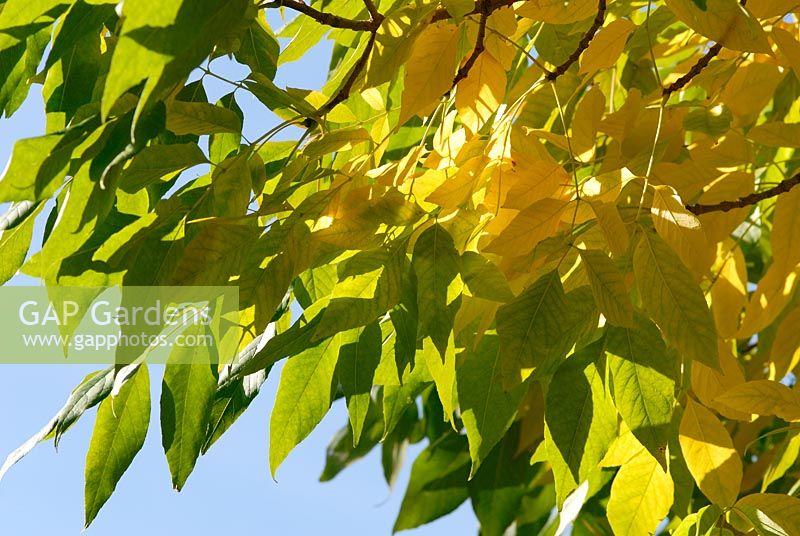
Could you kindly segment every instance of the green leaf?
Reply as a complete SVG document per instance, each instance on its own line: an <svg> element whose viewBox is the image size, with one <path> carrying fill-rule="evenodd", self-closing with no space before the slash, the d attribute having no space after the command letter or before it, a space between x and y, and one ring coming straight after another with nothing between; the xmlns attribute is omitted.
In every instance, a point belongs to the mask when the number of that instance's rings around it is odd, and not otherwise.
<svg viewBox="0 0 800 536"><path fill-rule="evenodd" d="M607 333L606 345L613 397L618 411L634 435L662 466L666 465L664 452L670 437L670 424L674 404L677 363L673 354L668 353L656 326L645 317L637 315L635 319L636 327L632 329L610 326Z"/></svg>
<svg viewBox="0 0 800 536"><path fill-rule="evenodd" d="M528 388L527 384L521 384L508 391L503 388L500 366L501 358L499 337L493 333L485 333L474 351L468 349L464 353L457 369L457 389L461 415L469 443L469 450L472 462L471 475L474 475L484 460L509 429L517 413L517 409Z"/></svg>
<svg viewBox="0 0 800 536"><path fill-rule="evenodd" d="M418 338L430 336L439 352L443 357L453 326L454 311L450 305L453 300L452 295L458 284L456 280L460 270L459 263L460 258L452 238L446 230L437 223L420 233L415 244L411 264L417 280Z"/></svg>
<svg viewBox="0 0 800 536"><path fill-rule="evenodd" d="M260 17L256 18L241 37L241 45L235 56L238 62L248 65L252 71L263 75L271 79L275 77L280 49L278 42L272 32Z"/></svg>
<svg viewBox="0 0 800 536"><path fill-rule="evenodd" d="M214 364L218 361L214 354L217 350L212 346L197 345L190 347L175 346L172 351L168 360L163 379L160 404L161 418L162 442L169 466L174 489L180 491L194 468L197 459L206 440L207 431L217 383ZM208 333L204 325L187 327L186 333L194 332L199 335Z"/></svg>
<svg viewBox="0 0 800 536"><path fill-rule="evenodd" d="M123 385L116 396L107 398L100 404L94 429L86 458L85 479L85 527L89 526L95 518L99 511L112 494L118 482L144 444L150 421L150 385L148 371L145 366L140 366L136 371Z"/></svg>
<svg viewBox="0 0 800 536"><path fill-rule="evenodd" d="M633 307L621 273L605 253L599 250L579 250L581 260L590 282L593 294L600 310L610 323L621 326L632 327L633 323Z"/></svg>
<svg viewBox="0 0 800 536"><path fill-rule="evenodd" d="M27 202L20 202L11 206L9 210L0 220L0 284L4 284L15 275L24 262L33 236L35 220L44 205Z"/></svg>
<svg viewBox="0 0 800 536"><path fill-rule="evenodd" d="M557 271L552 271L540 277L511 302L499 308L496 315L501 354L503 358L501 369L505 386L513 386L527 378L533 370L540 367L546 370L564 356L577 339L580 331L580 324L591 320L592 314L586 310L585 300L578 300L572 307L565 294Z"/></svg>
<svg viewBox="0 0 800 536"><path fill-rule="evenodd" d="M461 275L471 294L477 297L506 303L514 299L514 295L510 288L506 278L496 265L478 253L467 251L461 257Z"/></svg>
<svg viewBox="0 0 800 536"><path fill-rule="evenodd" d="M259 393L261 387L268 375L268 370L264 370L242 378L216 391L209 421L208 433L201 452L204 455L211 447L233 424L244 412Z"/></svg>
<svg viewBox="0 0 800 536"><path fill-rule="evenodd" d="M707 0L692 0L693 3L699 8L703 11L707 11Z"/></svg>
<svg viewBox="0 0 800 536"><path fill-rule="evenodd" d="M315 334L315 339L320 339L339 332L369 324L395 305L399 299L402 269L405 260L404 243L391 250L382 249L360 252L346 261L338 265L338 281L331 294L330 301Z"/></svg>
<svg viewBox="0 0 800 536"><path fill-rule="evenodd" d="M453 511L469 497L467 482L470 462L466 447L466 439L461 435L448 434L439 441L430 445L418 456L413 465L407 490L402 502L394 527L394 532L415 528L435 520Z"/></svg>
<svg viewBox="0 0 800 536"><path fill-rule="evenodd" d="M169 180L182 171L196 165L207 162L206 157L196 144L188 143L186 144L160 145L154 145L147 147L135 156L128 167L123 171L120 186L126 192L133 193L158 180Z"/></svg>
<svg viewBox="0 0 800 536"><path fill-rule="evenodd" d="M298 444L315 428L329 410L332 399L334 373L341 343L340 335L337 334L318 345L301 352L288 360L283 369L270 421L270 437L269 458L270 468L273 478L280 465L294 448Z"/></svg>
<svg viewBox="0 0 800 536"><path fill-rule="evenodd" d="M330 481L348 466L367 455L380 442L383 429L383 423L379 406L372 403L364 420L363 435L360 441L354 442L353 430L350 424L343 427L335 434L327 448L325 466L320 477L321 482Z"/></svg>
<svg viewBox="0 0 800 536"><path fill-rule="evenodd" d="M353 447L358 445L369 409L372 404L371 393L375 371L380 360L381 352L381 330L378 322L374 322L361 329L353 330L342 334L342 345L339 351L336 373L339 383L346 398L352 430Z"/></svg>
<svg viewBox="0 0 800 536"><path fill-rule="evenodd" d="M610 396L606 390L603 375L603 363L601 359L604 342L602 338L571 356L558 368L549 385L546 396L545 418L552 440L578 483L586 480L602 459L617 432L617 415Z"/></svg>
<svg viewBox="0 0 800 536"><path fill-rule="evenodd" d="M484 463L467 485L474 512L480 522L480 534L487 536L502 536L514 520L518 512L529 481L532 476L532 468L527 455L517 452L520 434L519 426L515 426L492 450Z"/></svg>
<svg viewBox="0 0 800 536"><path fill-rule="evenodd" d="M198 102L185 102L176 100L167 108L167 129L178 135L184 135L188 134L199 135L218 133L236 133L241 132L242 125L241 118L232 110L206 103Z"/></svg>
<svg viewBox="0 0 800 536"><path fill-rule="evenodd" d="M128 0L123 5L123 22L120 37L114 49L110 67L103 93L101 110L103 117L107 116L118 99L137 85L144 83L137 107L137 117L147 107L168 94L173 87L187 77L213 49L218 43L237 31L240 24L244 19L249 2L245 0L172 0L156 4L146 0Z"/></svg>
<svg viewBox="0 0 800 536"><path fill-rule="evenodd" d="M688 358L715 369L719 368L717 337L713 317L707 305L702 291L687 268L683 265L679 258L657 234L645 231L635 249L633 261L634 272L641 297L646 309L670 341Z"/></svg>

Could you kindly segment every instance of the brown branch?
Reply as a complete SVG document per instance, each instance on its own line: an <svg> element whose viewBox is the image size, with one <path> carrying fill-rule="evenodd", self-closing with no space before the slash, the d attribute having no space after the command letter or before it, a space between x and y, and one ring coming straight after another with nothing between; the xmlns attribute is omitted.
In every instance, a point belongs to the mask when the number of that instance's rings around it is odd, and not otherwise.
<svg viewBox="0 0 800 536"><path fill-rule="evenodd" d="M701 204L687 205L686 208L691 212L697 215L718 211L724 212L753 205L763 200L774 197L787 192L800 183L800 172L792 177L781 182L772 188L759 192L753 193L732 201L725 201L714 204Z"/></svg>
<svg viewBox="0 0 800 536"><path fill-rule="evenodd" d="M457 72L451 84L451 90L462 80L468 76L470 70L478 58L485 49L485 37L488 18L491 13L490 9L491 3L488 1L478 0L476 9L480 9L480 17L477 37L475 46L471 54Z"/></svg>
<svg viewBox="0 0 800 536"><path fill-rule="evenodd" d="M570 55L568 59L561 64L553 71L546 74L546 79L550 81L554 81L568 70L570 66L576 62L580 56L588 47L597 32L602 25L604 20L606 9L606 0L599 0L598 5L597 12L592 24L582 37L576 50Z"/></svg>
<svg viewBox="0 0 800 536"><path fill-rule="evenodd" d="M375 43L377 34L377 31L372 31L365 49L346 80L337 92L319 111L321 116L328 113L337 105L346 100L349 96L355 82L362 72L366 65Z"/></svg>
<svg viewBox="0 0 800 536"><path fill-rule="evenodd" d="M719 54L722 48L722 44L717 42L693 65L689 71L674 82L662 90L662 96L669 98L671 94L685 87L695 76L699 75L702 70L706 68L710 61ZM740 5L745 7L747 0L740 0Z"/></svg>
<svg viewBox="0 0 800 536"><path fill-rule="evenodd" d="M383 17L379 12L376 5L373 0L363 0L372 21L376 21L380 20L382 23Z"/></svg>
<svg viewBox="0 0 800 536"><path fill-rule="evenodd" d="M683 88L708 65L711 60L718 55L722 48L721 43L717 43L708 50L706 54L697 61L687 73L682 76L677 80L662 90L662 94L664 97L668 97L674 92Z"/></svg>
<svg viewBox="0 0 800 536"><path fill-rule="evenodd" d="M272 8L287 7L310 17L321 24L335 28L349 29L356 31L367 31L372 32L376 31L383 19L377 11L373 15L372 11L375 7L371 1L367 3L367 8L372 17L371 20L358 20L350 19L329 13L322 12L307 5L299 0L273 0L258 4L257 8Z"/></svg>
<svg viewBox="0 0 800 536"><path fill-rule="evenodd" d="M519 0L484 0L476 3L476 7L470 12L466 15L480 15L485 11L489 14L499 9L510 6ZM447 9L442 7L437 9L434 13L431 19L431 22L436 22L452 18L452 16Z"/></svg>

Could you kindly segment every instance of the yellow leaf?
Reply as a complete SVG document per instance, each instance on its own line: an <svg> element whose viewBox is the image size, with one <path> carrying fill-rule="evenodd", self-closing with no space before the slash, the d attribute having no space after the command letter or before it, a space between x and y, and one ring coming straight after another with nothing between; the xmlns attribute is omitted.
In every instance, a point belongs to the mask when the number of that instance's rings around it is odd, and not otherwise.
<svg viewBox="0 0 800 536"><path fill-rule="evenodd" d="M615 536L643 536L655 533L656 528L669 511L673 501L674 488L673 481L656 460L646 450L642 450L636 456L621 467L612 484L607 509L607 517Z"/></svg>
<svg viewBox="0 0 800 536"><path fill-rule="evenodd" d="M598 86L593 86L586 94L581 101L576 110L571 124L572 132L572 137L571 141L574 152L579 156L595 147L595 138L601 122L606 104L605 97Z"/></svg>
<svg viewBox="0 0 800 536"><path fill-rule="evenodd" d="M735 410L763 416L768 415L775 415L787 421L793 421L800 420L800 399L795 391L777 381L765 380L757 380L741 384L729 390L716 398L717 402Z"/></svg>
<svg viewBox="0 0 800 536"><path fill-rule="evenodd" d="M750 412L743 412L737 411L716 402L716 398L733 388L745 382L745 378L741 368L731 351L730 344L720 340L718 345L720 361L720 371L714 370L698 362L692 362L691 386L696 396L703 404L717 411L728 418L745 421L749 421L751 416Z"/></svg>
<svg viewBox="0 0 800 536"><path fill-rule="evenodd" d="M751 13L758 18L781 17L797 9L800 5L800 0L769 0L767 1L754 2L747 6Z"/></svg>
<svg viewBox="0 0 800 536"><path fill-rule="evenodd" d="M440 99L450 88L457 65L456 52L460 33L457 26L439 21L425 29L416 40L410 57L406 64L400 116L400 124L404 123L414 115L425 116L431 113Z"/></svg>
<svg viewBox="0 0 800 536"><path fill-rule="evenodd" d="M772 98L776 87L783 75L777 66L764 63L751 63L738 68L725 86L721 96L722 100L731 110L734 115L739 117L741 123L747 124L751 123Z"/></svg>
<svg viewBox="0 0 800 536"><path fill-rule="evenodd" d="M597 0L529 0L517 9L517 15L551 24L567 24L584 20L595 15L597 8Z"/></svg>
<svg viewBox="0 0 800 536"><path fill-rule="evenodd" d="M755 292L750 298L745 311L743 320L736 337L741 339L749 337L765 328L776 319L792 297L800 274L800 263L790 268L786 263L773 262L759 282ZM778 251L773 249L775 255Z"/></svg>
<svg viewBox="0 0 800 536"><path fill-rule="evenodd" d="M800 123L769 122L755 127L748 133L748 139L761 144L776 147L789 147L800 148Z"/></svg>
<svg viewBox="0 0 800 536"><path fill-rule="evenodd" d="M726 48L744 52L753 52L770 53L771 51L766 35L758 21L736 0L708 0L706 9L702 9L692 0L666 0L667 7L674 13L676 17L696 32L713 41L722 43Z"/></svg>
<svg viewBox="0 0 800 536"><path fill-rule="evenodd" d="M521 210L540 200L552 195L562 188L570 184L571 180L569 175L559 163L538 160L531 162L521 159L511 173L516 180L509 190L506 202L504 207Z"/></svg>
<svg viewBox="0 0 800 536"><path fill-rule="evenodd" d="M792 298L800 270L800 216L800 189L796 188L778 197L776 204L771 239L773 262L759 282L756 291L749 301L741 327L736 336L740 338L748 337L769 325L780 313Z"/></svg>
<svg viewBox="0 0 800 536"><path fill-rule="evenodd" d="M686 358L699 361L711 367L718 368L717 343L717 336L712 314L709 310L701 290L690 273L671 249L656 233L644 232L635 250L633 260L634 272L642 301L647 311L666 336Z"/></svg>
<svg viewBox="0 0 800 536"><path fill-rule="evenodd" d="M557 227L562 213L568 203L564 201L549 198L545 198L535 203L528 208L520 212L509 224L484 250L491 253L512 256L521 256L530 252L542 240L553 234Z"/></svg>
<svg viewBox="0 0 800 536"><path fill-rule="evenodd" d="M506 85L506 72L498 62L489 53L485 52L480 55L471 68L467 77L458 83L455 99L456 108L463 123L472 133L478 132L497 110L504 96Z"/></svg>
<svg viewBox="0 0 800 536"><path fill-rule="evenodd" d="M621 273L614 264L603 251L595 250L579 250L582 262L590 282L592 291L601 313L613 324L625 327L633 327L633 307Z"/></svg>
<svg viewBox="0 0 800 536"><path fill-rule="evenodd" d="M755 181L753 173L742 171L734 171L725 174L712 182L703 193L698 202L702 204L715 204L723 201L735 199L748 195L753 192ZM724 212L711 212L698 216L707 239L710 244L725 241L735 229L747 216L749 212L749 206Z"/></svg>
<svg viewBox="0 0 800 536"><path fill-rule="evenodd" d="M769 360L773 368L774 377L780 379L795 368L800 360L800 328L800 306L787 314L778 327L772 345L770 349Z"/></svg>
<svg viewBox="0 0 800 536"><path fill-rule="evenodd" d="M616 256L624 255L627 252L629 244L629 237L628 232L617 208L614 203L606 203L594 201L591 206L597 217L598 223L605 237L611 252Z"/></svg>
<svg viewBox="0 0 800 536"><path fill-rule="evenodd" d="M745 259L739 246L728 239L727 241L718 243L718 263L719 267L716 278L710 290L712 301L712 309L719 336L726 338L733 337L738 330L741 311L747 304L747 279Z"/></svg>
<svg viewBox="0 0 800 536"><path fill-rule="evenodd" d="M583 74L609 68L615 64L622 52L628 37L637 26L627 19L617 19L601 29L590 43L582 58L579 73Z"/></svg>
<svg viewBox="0 0 800 536"><path fill-rule="evenodd" d="M725 507L735 504L740 488L743 474L742 462L725 427L708 409L688 397L679 428L679 442L688 468L703 494L715 504Z"/></svg>
<svg viewBox="0 0 800 536"><path fill-rule="evenodd" d="M800 77L800 42L790 33L780 28L773 28L771 34L772 39L777 45L779 50L786 58L793 71L795 72L796 76ZM791 0L796 2L798 0Z"/></svg>
<svg viewBox="0 0 800 536"><path fill-rule="evenodd" d="M762 514L758 516L761 520L765 517L774 524L775 522L784 532L779 532L772 530L764 533L775 534L785 534L788 536L800 536L800 499L794 496L767 493L767 494L760 493L746 496L738 501L735 506L737 509L752 508L756 509Z"/></svg>
<svg viewBox="0 0 800 536"><path fill-rule="evenodd" d="M658 185L653 187L653 202L651 210L656 231L679 256L685 265L699 274L704 274L709 268L711 261L705 235L696 216L687 210L673 188L665 185Z"/></svg>

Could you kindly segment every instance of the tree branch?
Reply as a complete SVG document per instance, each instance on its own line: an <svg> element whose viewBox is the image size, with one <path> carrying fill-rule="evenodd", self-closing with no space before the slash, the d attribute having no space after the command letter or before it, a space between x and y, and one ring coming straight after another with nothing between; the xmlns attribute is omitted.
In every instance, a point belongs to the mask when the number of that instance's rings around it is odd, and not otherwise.
<svg viewBox="0 0 800 536"><path fill-rule="evenodd" d="M781 182L772 188L759 192L753 193L732 201L725 201L714 204L701 204L687 205L686 208L691 212L697 215L718 211L724 212L753 205L763 200L774 197L787 192L800 183L800 172L792 177Z"/></svg>
<svg viewBox="0 0 800 536"><path fill-rule="evenodd" d="M683 88L696 76L705 69L711 60L719 54L722 48L722 44L718 42L708 49L705 55L698 60L687 73L682 76L677 80L662 90L662 95L668 98L673 93ZM743 8L746 4L747 0L740 0L740 4Z"/></svg>
<svg viewBox="0 0 800 536"><path fill-rule="evenodd" d="M478 58L485 49L485 37L488 18L491 13L491 2L482 0L478 0L475 8L480 10L480 17L477 37L475 46L469 57L459 69L452 82L451 86L451 90L462 80L468 76L470 70Z"/></svg>
<svg viewBox="0 0 800 536"><path fill-rule="evenodd" d="M479 15L486 11L489 15L493 12L499 9L510 6L519 0L484 0L476 3L475 9L466 15ZM431 22L435 22L452 18L452 16L447 9L442 7L437 9L432 16Z"/></svg>
<svg viewBox="0 0 800 536"><path fill-rule="evenodd" d="M349 29L356 31L367 31L372 32L376 31L383 19L377 11L372 1L366 2L368 11L370 12L371 20L359 20L349 19L336 15L320 11L309 6L299 0L271 0L257 5L258 8L272 8L287 7L310 17L321 24L335 28ZM375 12L373 15L373 8Z"/></svg>
<svg viewBox="0 0 800 536"><path fill-rule="evenodd" d="M337 92L319 111L321 115L328 113L337 105L346 100L349 96L355 82L362 72L366 65L375 43L377 34L377 31L372 31L366 46L362 54L350 73L344 83Z"/></svg>
<svg viewBox="0 0 800 536"><path fill-rule="evenodd" d="M677 80L662 90L662 94L664 97L668 97L674 92L683 88L708 65L711 60L718 55L722 48L721 44L717 43L708 50L706 54L697 61L687 73L682 76Z"/></svg>
<svg viewBox="0 0 800 536"><path fill-rule="evenodd" d="M576 50L570 55L568 59L561 64L553 71L546 74L546 79L550 81L554 81L568 70L570 66L576 62L580 56L588 47L596 33L603 24L606 8L606 0L599 0L598 5L597 12L592 24L583 36Z"/></svg>

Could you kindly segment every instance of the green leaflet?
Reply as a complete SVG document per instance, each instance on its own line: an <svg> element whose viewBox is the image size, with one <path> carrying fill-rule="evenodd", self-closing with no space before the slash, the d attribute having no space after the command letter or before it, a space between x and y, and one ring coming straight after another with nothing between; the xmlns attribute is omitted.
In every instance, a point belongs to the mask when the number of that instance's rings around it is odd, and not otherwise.
<svg viewBox="0 0 800 536"><path fill-rule="evenodd" d="M461 256L460 265L461 274L464 281L471 294L477 297L496 301L505 302L513 300L514 296L505 277L496 265L478 253L468 251Z"/></svg>
<svg viewBox="0 0 800 536"><path fill-rule="evenodd" d="M637 283L645 308L662 330L667 338L689 359L696 360L714 369L719 367L716 329L713 318L700 289L693 277L677 256L662 239L654 233L644 231L634 252L633 265Z"/></svg>
<svg viewBox="0 0 800 536"><path fill-rule="evenodd" d="M601 339L570 356L557 370L549 384L546 395L545 419L553 442L577 482L585 481L604 456L608 447L617 434L617 416L610 395L606 390L604 378L604 362L602 358L604 340Z"/></svg>
<svg viewBox="0 0 800 536"><path fill-rule="evenodd" d="M32 205L28 201L13 205L0 224L0 284L4 284L15 275L24 262L32 239L36 217L45 205ZM29 208L25 212L19 213L20 208Z"/></svg>
<svg viewBox="0 0 800 536"><path fill-rule="evenodd" d="M453 325L454 312L452 307L459 284L456 280L460 270L459 262L460 258L454 244L452 237L439 224L435 224L421 233L415 244L411 263L417 282L418 329L417 338L430 336L440 354L444 356Z"/></svg>
<svg viewBox="0 0 800 536"><path fill-rule="evenodd" d="M114 381L114 368L109 368L104 370L88 374L72 392L65 403L56 415L40 430L14 451L8 455L0 469L0 481L10 468L29 453L40 442L52 437L56 446L58 445L60 438L82 415L86 410L98 404L110 394Z"/></svg>
<svg viewBox="0 0 800 536"><path fill-rule="evenodd" d="M616 407L625 422L639 441L662 466L666 466L665 451L670 435L670 426L675 398L675 389L677 365L674 354L668 353L657 328L649 319L637 315L635 319L636 328L632 329L610 326L607 331L606 344L613 396Z"/></svg>
<svg viewBox="0 0 800 536"><path fill-rule="evenodd" d="M423 341L421 350L417 352L433 379L437 395L442 408L442 420L451 423L455 429L455 423L453 417L457 404L456 395L456 356L452 336L442 356L429 337Z"/></svg>
<svg viewBox="0 0 800 536"><path fill-rule="evenodd" d="M504 386L509 387L516 385L528 377L534 369L540 368L546 375L568 351L586 327L594 324L594 303L588 300L581 289L571 292L569 296L565 294L557 271L552 271L540 277L511 302L499 308L497 312L497 330L500 340Z"/></svg>
<svg viewBox="0 0 800 536"><path fill-rule="evenodd" d="M273 477L280 465L291 451L315 428L329 410L332 399L334 373L341 343L341 336L337 334L318 345L301 352L288 360L283 369L270 421L270 438L269 459L270 467Z"/></svg>
<svg viewBox="0 0 800 536"><path fill-rule="evenodd" d="M402 269L405 255L402 244L393 250L381 249L361 252L338 265L338 281L330 296L330 302L314 335L314 339L320 339L336 333L368 324L395 305L399 299Z"/></svg>
<svg viewBox="0 0 800 536"><path fill-rule="evenodd" d="M330 481L348 466L366 455L380 442L383 429L380 407L376 404L371 404L365 417L363 425L363 436L359 442L354 441L353 429L351 424L347 424L336 433L327 448L325 466L320 477L321 482Z"/></svg>
<svg viewBox="0 0 800 536"><path fill-rule="evenodd" d="M100 404L94 429L86 458L85 481L85 527L89 526L95 518L99 511L112 494L118 482L144 444L150 421L150 386L148 369L141 365L123 385L116 396L107 398Z"/></svg>
<svg viewBox="0 0 800 536"><path fill-rule="evenodd" d="M493 333L486 333L474 351L466 350L457 369L457 381L458 399L461 410L461 416L469 442L469 449L472 462L471 475L475 473L492 450L509 429L517 413L517 409L528 388L528 384L521 384L508 391L503 389L500 365L501 359L499 337Z"/></svg>
<svg viewBox="0 0 800 536"><path fill-rule="evenodd" d="M593 294L600 310L610 323L621 326L631 327L633 323L633 306L630 300L622 275L614 264L604 252L597 250L579 250L582 262L590 282Z"/></svg>
<svg viewBox="0 0 800 536"><path fill-rule="evenodd" d="M271 79L275 77L280 49L279 45L273 33L260 17L256 17L241 37L241 44L235 55L236 59L241 63L248 65L253 72L259 73Z"/></svg>
<svg viewBox="0 0 800 536"><path fill-rule="evenodd" d="M175 100L167 109L167 128L178 136L187 134L200 135L219 133L237 133L241 131L242 125L241 117L233 110L207 103L199 102L185 102Z"/></svg>
<svg viewBox="0 0 800 536"><path fill-rule="evenodd" d="M146 106L164 95L194 69L210 51L217 42L236 30L244 18L248 1L200 0L195 1L171 0L155 4L146 0L130 0L124 4L123 13L124 21L120 38L115 48L102 98L102 115L106 118L116 102L124 93L140 83L145 82L137 108L137 117ZM152 46L159 42L158 49Z"/></svg>
<svg viewBox="0 0 800 536"><path fill-rule="evenodd" d="M199 345L192 347L174 347L166 366L163 380L160 405L161 413L162 442L172 477L173 488L180 491L194 468L197 459L206 441L206 435L217 384L215 365L218 361L213 354L216 348ZM190 330L200 334L206 333L204 325L187 327L187 334Z"/></svg>
<svg viewBox="0 0 800 536"><path fill-rule="evenodd" d="M534 471L526 455L517 452L519 436L519 426L514 426L491 451L485 462L467 484L473 509L480 523L481 534L488 536L502 536L514 520L518 512L529 481Z"/></svg>
<svg viewBox="0 0 800 536"><path fill-rule="evenodd" d="M94 119L84 124L70 129L62 133L20 140L15 143L9 164L0 178L0 202L13 201L38 201L51 196L60 187L74 150L83 139L84 135L94 126Z"/></svg>
<svg viewBox="0 0 800 536"><path fill-rule="evenodd" d="M361 329L356 329L342 334L342 344L340 348L336 371L336 376L346 398L352 430L353 446L358 446L369 409L372 404L371 393L375 372L381 357L381 330L378 322L374 322Z"/></svg>
<svg viewBox="0 0 800 536"><path fill-rule="evenodd" d="M211 410L208 431L201 453L205 454L211 447L233 424L244 412L259 393L262 385L266 380L269 370L262 371L246 376L242 379L233 382L217 390Z"/></svg>
<svg viewBox="0 0 800 536"><path fill-rule="evenodd" d="M410 481L394 526L394 532L414 528L439 518L453 511L469 497L467 482L470 461L466 448L466 438L460 435L448 434L429 446L417 457L412 467Z"/></svg>
<svg viewBox="0 0 800 536"><path fill-rule="evenodd" d="M244 114L237 102L234 91L223 96L217 101L216 106L224 110L232 112L239 118L238 122L239 128L233 132L220 132L209 136L209 160L214 163L220 163L230 156L239 151L242 141L241 126L244 121ZM261 159L255 154L248 152L250 159L249 164ZM263 170L263 161L261 165Z"/></svg>
<svg viewBox="0 0 800 536"><path fill-rule="evenodd" d="M122 172L120 188L126 192L133 193L158 180L168 181L176 174L186 169L207 162L206 157L196 144L186 144L154 145L147 147L135 156L127 168Z"/></svg>

